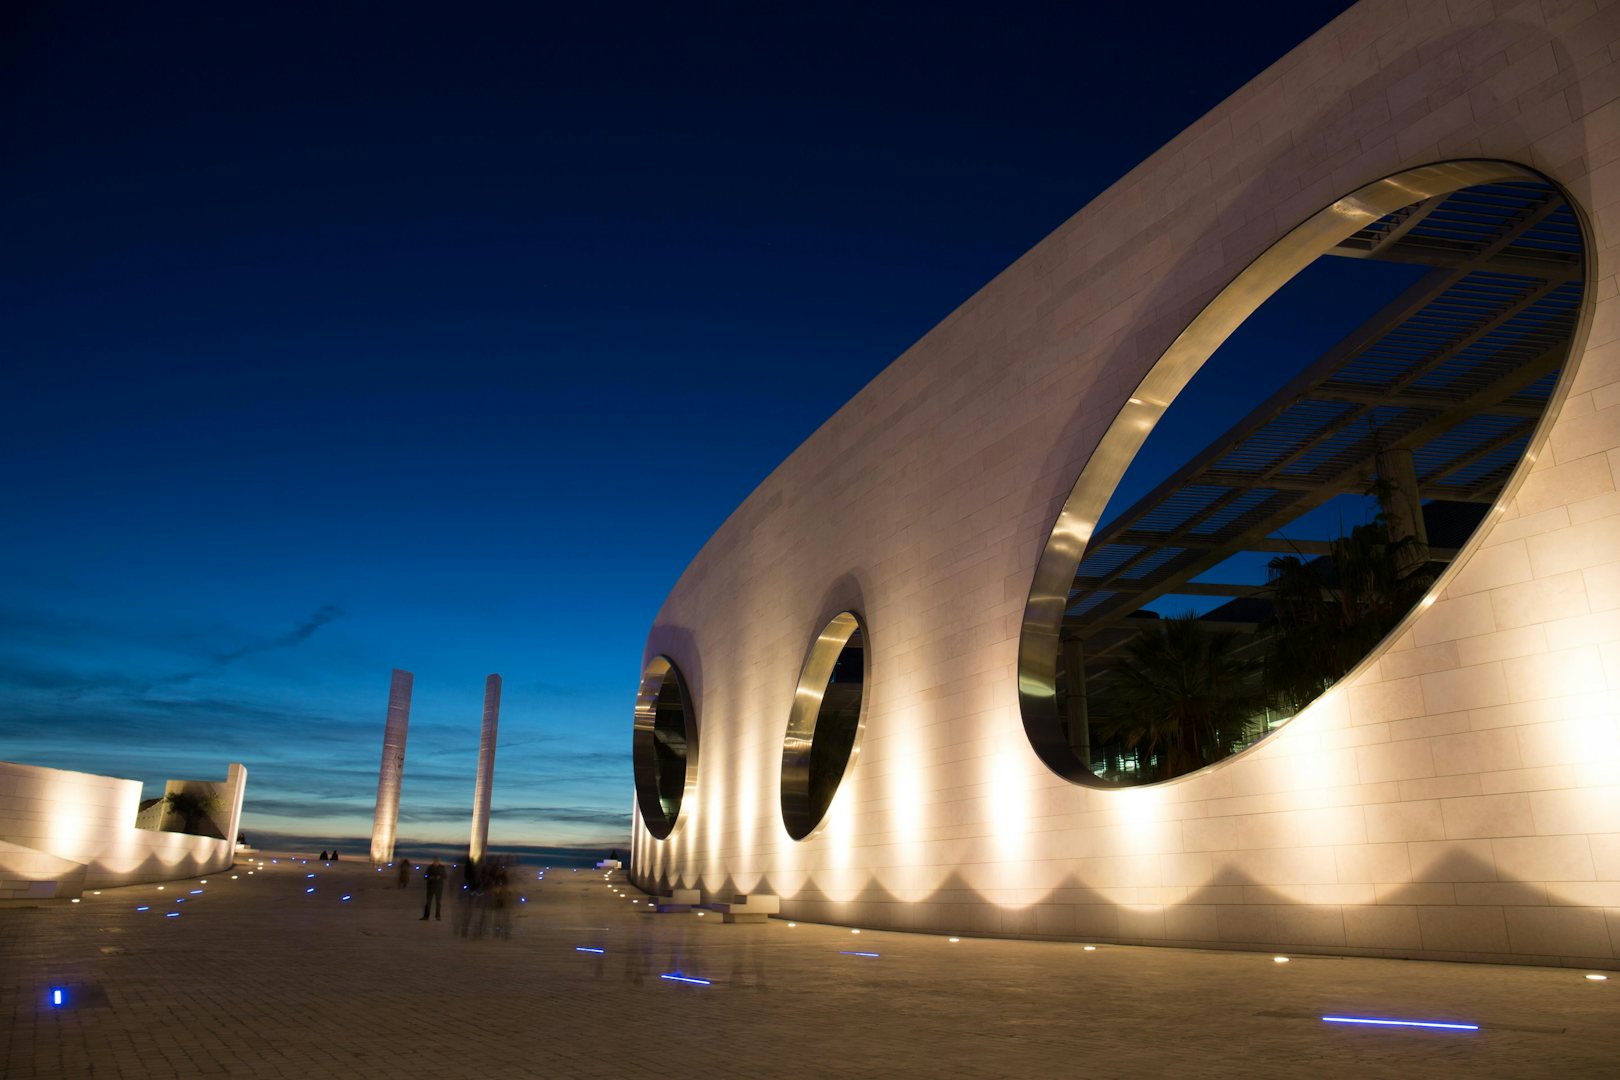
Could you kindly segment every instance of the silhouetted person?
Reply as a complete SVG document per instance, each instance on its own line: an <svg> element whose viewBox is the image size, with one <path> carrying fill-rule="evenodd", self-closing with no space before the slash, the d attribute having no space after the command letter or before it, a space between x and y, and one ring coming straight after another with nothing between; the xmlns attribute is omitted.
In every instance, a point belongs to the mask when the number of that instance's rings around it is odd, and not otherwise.
<svg viewBox="0 0 1620 1080"><path fill-rule="evenodd" d="M482 901L481 885L482 879L481 868L469 859L463 865L464 886L459 897L457 933L461 936L466 937L472 924L473 911Z"/></svg>
<svg viewBox="0 0 1620 1080"><path fill-rule="evenodd" d="M334 862L340 861L340 856L337 849L333 849L330 854L330 860Z"/></svg>
<svg viewBox="0 0 1620 1080"><path fill-rule="evenodd" d="M402 857L398 857L397 886L400 890L407 887L408 883L410 868L410 861Z"/></svg>
<svg viewBox="0 0 1620 1080"><path fill-rule="evenodd" d="M446 872L438 857L435 857L425 873L426 887L426 899L423 916L420 921L427 921L431 909L435 920L442 918L442 895Z"/></svg>
<svg viewBox="0 0 1620 1080"><path fill-rule="evenodd" d="M328 854L324 848L323 850L319 855L319 861L325 862L328 858Z"/></svg>

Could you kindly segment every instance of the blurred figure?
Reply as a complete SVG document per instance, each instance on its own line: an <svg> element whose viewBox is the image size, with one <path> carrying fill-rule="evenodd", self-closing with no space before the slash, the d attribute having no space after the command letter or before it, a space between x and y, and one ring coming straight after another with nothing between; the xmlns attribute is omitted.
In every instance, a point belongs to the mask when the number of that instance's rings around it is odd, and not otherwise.
<svg viewBox="0 0 1620 1080"><path fill-rule="evenodd" d="M459 904L457 916L458 920L457 932L460 936L467 937L472 926L473 915L482 898L481 891L482 876L480 867L469 859L463 865L464 884L458 899ZM482 933L481 924L477 932Z"/></svg>
<svg viewBox="0 0 1620 1080"><path fill-rule="evenodd" d="M327 861L328 855L324 848L320 854L319 853L318 859L323 862Z"/></svg>
<svg viewBox="0 0 1620 1080"><path fill-rule="evenodd" d="M436 920L442 919L442 895L446 872L439 858L435 857L425 873L426 887L426 901L423 915L420 921L427 921L431 909Z"/></svg>
<svg viewBox="0 0 1620 1080"><path fill-rule="evenodd" d="M340 856L337 849L333 849L330 854L330 861L337 862L335 861L340 861Z"/></svg>
<svg viewBox="0 0 1620 1080"><path fill-rule="evenodd" d="M397 888L401 889L405 889L408 884L410 869L410 861L404 857L396 856L397 860Z"/></svg>
<svg viewBox="0 0 1620 1080"><path fill-rule="evenodd" d="M511 927L511 902L509 884L510 859L503 857L495 860L491 870L491 876L485 887L485 901L492 918L492 931L494 936L509 940Z"/></svg>

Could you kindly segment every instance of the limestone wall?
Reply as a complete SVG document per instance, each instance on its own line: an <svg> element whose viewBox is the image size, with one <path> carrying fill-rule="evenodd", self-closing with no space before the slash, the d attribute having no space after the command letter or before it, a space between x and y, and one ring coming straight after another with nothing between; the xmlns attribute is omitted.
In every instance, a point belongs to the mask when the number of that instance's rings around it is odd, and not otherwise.
<svg viewBox="0 0 1620 1080"><path fill-rule="evenodd" d="M226 839L136 828L141 786L138 781L0 761L0 899L77 896L79 889L165 880L220 871L231 865L235 845ZM233 838L239 822L247 770L239 764L231 764L225 794Z"/></svg>
<svg viewBox="0 0 1620 1080"><path fill-rule="evenodd" d="M1620 296L1620 7L1613 3L1366 0L1305 42L1093 201L896 360L760 485L699 553L666 601L647 640L646 658L666 653L684 670L703 732L697 785L667 841L636 828L632 879L647 887L696 886L711 894L777 892L785 915L873 926L1183 945L1615 966L1620 947ZM1564 186L1591 228L1587 311L1556 405L1516 486L1439 583L1433 602L1354 674L1272 738L1237 758L1171 783L1121 792L1075 787L1039 764L1023 732L1015 677L1019 632L1035 566L1065 498L1109 424L1178 334L1243 268L1305 219L1363 185L1419 166L1460 158L1504 159L1532 167ZM777 792L784 729L807 645L833 613L858 609L868 630L868 730L822 831L797 843L782 829Z"/></svg>

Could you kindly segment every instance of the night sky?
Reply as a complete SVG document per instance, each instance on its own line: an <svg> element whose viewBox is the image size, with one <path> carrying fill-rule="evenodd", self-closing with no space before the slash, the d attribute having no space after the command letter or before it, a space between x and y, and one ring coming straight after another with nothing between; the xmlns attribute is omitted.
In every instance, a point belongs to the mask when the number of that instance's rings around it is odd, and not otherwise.
<svg viewBox="0 0 1620 1080"><path fill-rule="evenodd" d="M0 403L0 759L139 778L156 794L166 776L221 777L232 759L250 767L245 827L251 836L361 837L369 834L390 667L416 672L400 827L404 842L466 842L485 674L505 677L491 844L624 845L629 832L630 722L643 639L666 592L709 534L784 457L902 350L1095 195L1348 4L1214 5L757 5L6 5L0 13L0 341L6 376Z"/></svg>

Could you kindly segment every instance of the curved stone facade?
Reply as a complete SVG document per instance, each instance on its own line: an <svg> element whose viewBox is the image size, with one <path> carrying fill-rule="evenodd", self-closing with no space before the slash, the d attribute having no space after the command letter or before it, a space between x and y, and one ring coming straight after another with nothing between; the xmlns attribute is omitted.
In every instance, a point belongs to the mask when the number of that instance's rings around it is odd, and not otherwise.
<svg viewBox="0 0 1620 1080"><path fill-rule="evenodd" d="M643 659L666 655L684 672L704 749L696 780L667 840L634 826L632 880L649 890L695 886L708 895L776 893L785 916L874 927L1176 945L1615 966L1620 952L1620 385L1620 5L1605 3L1491 5L1367 1L1335 20L1110 188L959 308L869 384L760 485L698 554L658 613ZM1585 308L1559 393L1503 503L1444 574L1429 602L1353 674L1271 738L1236 758L1170 783L1124 791L1077 787L1042 766L1023 730L1017 677L1020 635L1038 564L1071 489L1132 395L1200 313L1252 263L1324 208L1380 179L1459 158L1518 162L1561 184L1589 230ZM804 658L821 627L848 610L867 628L864 734L821 830L792 840L779 813L783 740Z"/></svg>
<svg viewBox="0 0 1620 1080"><path fill-rule="evenodd" d="M225 782L168 781L167 791L213 792L219 797L218 816L210 823L223 837L161 830L162 812L151 826L138 825L142 786L139 781L0 761L0 900L66 899L79 896L83 889L165 881L226 870L233 862L248 770L241 763L230 764Z"/></svg>

